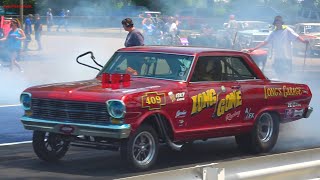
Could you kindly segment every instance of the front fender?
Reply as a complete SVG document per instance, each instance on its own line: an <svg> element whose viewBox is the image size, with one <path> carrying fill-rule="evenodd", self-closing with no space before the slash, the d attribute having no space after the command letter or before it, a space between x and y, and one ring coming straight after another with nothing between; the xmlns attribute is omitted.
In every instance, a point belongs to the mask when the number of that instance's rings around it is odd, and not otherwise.
<svg viewBox="0 0 320 180"><path fill-rule="evenodd" d="M138 118L135 122L131 124L132 130L133 133L147 118L155 114L159 114L165 117L168 121L170 125L172 130L173 130L174 133L175 131L174 126L173 126L171 118L167 112L163 110L156 110L152 111L148 111L146 112Z"/></svg>

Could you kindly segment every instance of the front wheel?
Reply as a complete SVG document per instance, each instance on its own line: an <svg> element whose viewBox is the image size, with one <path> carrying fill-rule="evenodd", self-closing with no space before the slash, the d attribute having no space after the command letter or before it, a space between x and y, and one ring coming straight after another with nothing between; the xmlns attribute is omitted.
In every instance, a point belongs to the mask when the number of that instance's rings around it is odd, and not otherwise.
<svg viewBox="0 0 320 180"><path fill-rule="evenodd" d="M134 134L134 135L127 140L125 140L121 143L121 147L120 151L122 158L126 160L135 168L139 170L145 170L151 167L155 162L157 158L159 146L158 136L155 130L151 126L147 125L142 125Z"/></svg>
<svg viewBox="0 0 320 180"><path fill-rule="evenodd" d="M38 131L34 131L33 134L33 143L32 141L34 151L38 157L42 160L46 161L51 162L57 161L63 157L67 152L68 151L70 142L69 141L65 141L60 134L45 132Z"/></svg>
<svg viewBox="0 0 320 180"><path fill-rule="evenodd" d="M240 150L247 152L256 153L261 153L270 151L274 146L276 143L278 137L279 131L279 121L277 116L273 114L266 112L260 115L255 124L253 129L250 133L241 135L235 136L236 142L237 143Z"/></svg>

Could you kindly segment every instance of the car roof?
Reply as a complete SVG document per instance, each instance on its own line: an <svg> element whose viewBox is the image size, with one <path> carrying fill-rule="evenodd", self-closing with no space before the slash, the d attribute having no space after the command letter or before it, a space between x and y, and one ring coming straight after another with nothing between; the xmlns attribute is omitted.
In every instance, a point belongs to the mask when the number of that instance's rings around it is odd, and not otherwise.
<svg viewBox="0 0 320 180"><path fill-rule="evenodd" d="M299 23L295 25L317 25L315 26L320 25L320 23Z"/></svg>
<svg viewBox="0 0 320 180"><path fill-rule="evenodd" d="M144 11L145 14L161 14L161 12L155 11Z"/></svg>
<svg viewBox="0 0 320 180"><path fill-rule="evenodd" d="M122 48L117 51L122 52L148 52L167 53L177 54L190 55L194 55L199 53L210 52L235 52L242 53L240 52L235 50L225 49L219 49L203 47L182 46L181 46L136 46L132 47Z"/></svg>

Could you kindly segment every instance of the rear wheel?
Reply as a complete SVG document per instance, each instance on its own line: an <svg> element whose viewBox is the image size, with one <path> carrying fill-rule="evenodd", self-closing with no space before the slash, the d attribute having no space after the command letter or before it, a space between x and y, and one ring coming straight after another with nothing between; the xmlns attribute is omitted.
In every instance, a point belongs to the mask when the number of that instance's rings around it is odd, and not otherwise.
<svg viewBox="0 0 320 180"><path fill-rule="evenodd" d="M266 112L262 114L261 114L259 118L257 120L253 129L250 133L241 135L235 136L236 142L237 143L240 150L247 152L256 153L261 153L270 151L274 146L276 143L278 137L279 131L279 122L278 117L270 113Z"/></svg>
<svg viewBox="0 0 320 180"><path fill-rule="evenodd" d="M129 139L122 142L120 151L122 158L129 162L133 167L139 170L145 170L151 167L156 161L158 154L159 145L158 136L156 132L152 127L153 126L146 125L142 125Z"/></svg>
<svg viewBox="0 0 320 180"><path fill-rule="evenodd" d="M33 147L34 151L38 157L42 160L52 162L57 161L63 157L64 157L67 152L68 151L70 142L69 141L65 141L60 134L45 132L38 131L34 131L33 134Z"/></svg>

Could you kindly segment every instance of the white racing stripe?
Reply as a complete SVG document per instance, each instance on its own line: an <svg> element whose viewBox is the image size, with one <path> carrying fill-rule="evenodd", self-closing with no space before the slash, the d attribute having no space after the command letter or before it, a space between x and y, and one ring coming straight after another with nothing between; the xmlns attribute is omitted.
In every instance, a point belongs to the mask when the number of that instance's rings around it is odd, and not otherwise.
<svg viewBox="0 0 320 180"><path fill-rule="evenodd" d="M9 107L14 107L21 106L21 104L14 104L12 105L0 105L0 108Z"/></svg>
<svg viewBox="0 0 320 180"><path fill-rule="evenodd" d="M24 144L30 143L33 141L24 141L20 142L6 143L0 144L0 148L2 146L9 146L13 145Z"/></svg>

